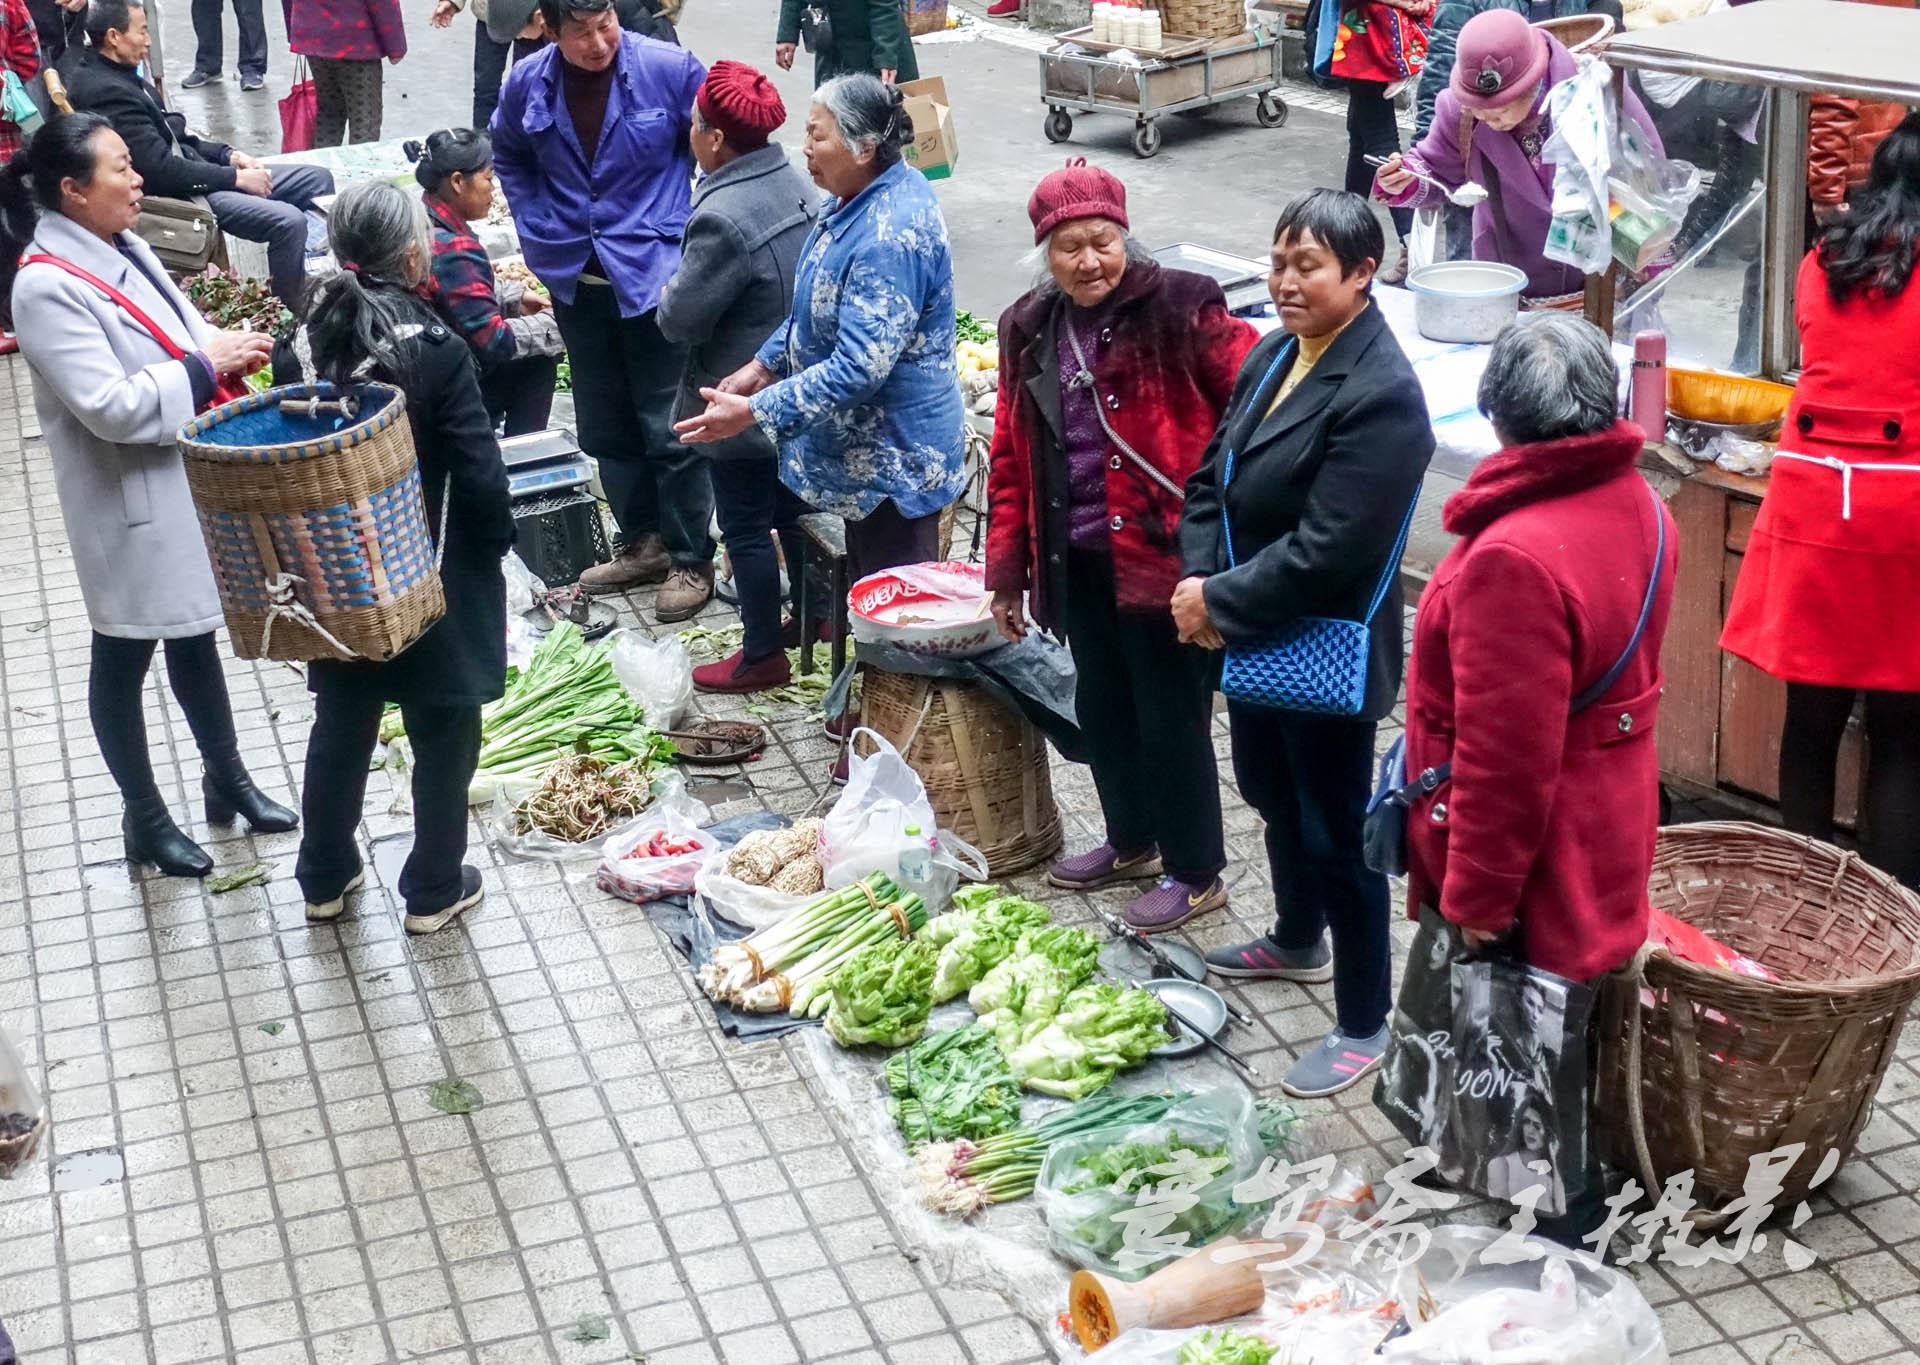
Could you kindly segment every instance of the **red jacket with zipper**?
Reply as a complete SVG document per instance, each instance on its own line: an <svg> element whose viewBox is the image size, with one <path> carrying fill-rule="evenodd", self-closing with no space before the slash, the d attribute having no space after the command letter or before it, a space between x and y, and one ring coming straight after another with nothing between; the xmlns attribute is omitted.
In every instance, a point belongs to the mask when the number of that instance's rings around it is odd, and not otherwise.
<svg viewBox="0 0 1920 1365"><path fill-rule="evenodd" d="M1451 760L1452 779L1413 806L1408 818L1409 913L1428 903L1457 926L1496 932L1518 927L1520 955L1531 964L1575 980L1591 979L1627 961L1647 937L1647 886L1658 819L1657 711L1661 687L1660 650L1673 590L1678 535L1635 467L1643 442L1638 428L1619 422L1603 434L1506 449L1483 462L1443 510L1446 528L1463 538L1439 564L1418 608L1407 685L1406 761L1409 775ZM1605 675L1630 640L1654 565L1658 515L1667 521L1663 576L1646 629L1628 664L1606 693L1577 717L1568 716L1573 697Z"/></svg>
<svg viewBox="0 0 1920 1365"><path fill-rule="evenodd" d="M1205 276L1138 261L1130 263L1117 289L1107 326L1113 335L1095 363L1095 392L1114 431L1178 489L1198 468L1231 397L1239 367L1258 337L1251 325L1229 314L1220 284ZM1012 304L999 320L1001 368L988 484L990 516L985 543L987 588L1030 592L1032 614L1041 625L1056 625L1066 545L1066 457L1061 445L1056 319L1065 302L1057 290L1033 291ZM1108 441L1105 484L1117 604L1127 610L1166 611L1182 568L1178 537L1182 500L1142 472Z"/></svg>

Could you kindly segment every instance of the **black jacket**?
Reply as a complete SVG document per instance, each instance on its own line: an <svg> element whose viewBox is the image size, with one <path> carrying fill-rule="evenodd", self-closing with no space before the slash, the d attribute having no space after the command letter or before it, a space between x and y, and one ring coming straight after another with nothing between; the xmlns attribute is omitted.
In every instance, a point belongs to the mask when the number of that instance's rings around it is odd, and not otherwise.
<svg viewBox="0 0 1920 1365"><path fill-rule="evenodd" d="M381 663L314 662L309 669L309 687L374 689L387 701L457 706L478 705L502 695L506 665L504 581L500 562L515 540L505 470L465 343L436 321L398 343L408 374L408 414L431 533L438 536L443 492L451 484L451 502L446 521L447 542L441 570L447 613L401 655ZM285 340L276 349L273 362L276 380L296 383L301 366ZM376 367L373 379L394 382L386 370Z"/></svg>
<svg viewBox="0 0 1920 1365"><path fill-rule="evenodd" d="M187 133L184 116L164 110L151 85L141 79L136 69L113 62L90 50L74 65L68 92L72 107L104 114L127 144L134 168L143 179L145 194L178 198L236 189L236 171L228 164L229 146Z"/></svg>
<svg viewBox="0 0 1920 1365"><path fill-rule="evenodd" d="M64 61L70 51L84 47L84 30L85 10L67 11L51 0L26 0L35 26L41 52L43 68L58 68L64 80L68 68Z"/></svg>
<svg viewBox="0 0 1920 1365"><path fill-rule="evenodd" d="M1361 620L1384 573L1390 589L1371 622L1371 655L1363 718L1378 719L1391 712L1400 685L1404 659L1403 599L1392 552L1435 447L1423 391L1377 305L1369 302L1273 415L1266 412L1286 365L1261 382L1288 336L1278 331L1265 338L1247 355L1229 407L1198 471L1187 484L1180 545L1186 574L1206 576L1205 598L1212 622L1229 644L1255 644L1303 617ZM1236 449L1233 483L1223 493L1239 567L1229 569L1222 513L1225 452Z"/></svg>

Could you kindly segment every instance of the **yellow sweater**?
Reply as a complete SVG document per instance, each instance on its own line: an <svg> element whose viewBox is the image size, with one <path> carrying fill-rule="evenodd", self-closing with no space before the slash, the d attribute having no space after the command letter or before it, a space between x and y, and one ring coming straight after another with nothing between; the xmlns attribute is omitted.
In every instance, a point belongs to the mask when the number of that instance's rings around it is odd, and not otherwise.
<svg viewBox="0 0 1920 1365"><path fill-rule="evenodd" d="M1319 337L1298 337L1296 359L1284 377L1266 414L1271 415L1307 375L1325 352L1351 322Z"/></svg>

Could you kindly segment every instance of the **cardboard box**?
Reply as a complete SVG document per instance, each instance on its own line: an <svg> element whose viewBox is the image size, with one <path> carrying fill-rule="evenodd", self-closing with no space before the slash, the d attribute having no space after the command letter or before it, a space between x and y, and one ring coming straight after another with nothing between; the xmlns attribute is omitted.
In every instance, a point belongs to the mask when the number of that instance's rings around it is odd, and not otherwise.
<svg viewBox="0 0 1920 1365"><path fill-rule="evenodd" d="M950 176L957 158L957 141L952 113L943 79L939 77L928 77L900 85L906 110L912 122L914 141L904 150L904 159L932 180Z"/></svg>

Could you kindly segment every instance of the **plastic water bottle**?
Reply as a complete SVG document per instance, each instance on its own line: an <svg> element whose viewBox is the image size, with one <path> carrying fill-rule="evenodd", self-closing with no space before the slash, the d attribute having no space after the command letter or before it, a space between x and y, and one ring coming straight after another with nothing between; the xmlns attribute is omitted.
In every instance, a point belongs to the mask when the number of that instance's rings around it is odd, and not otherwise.
<svg viewBox="0 0 1920 1365"><path fill-rule="evenodd" d="M1141 44L1145 49L1158 51L1163 45L1162 13L1156 8L1147 8L1142 11L1143 26Z"/></svg>
<svg viewBox="0 0 1920 1365"><path fill-rule="evenodd" d="M1114 7L1109 0L1099 0L1092 7L1092 30L1090 36L1095 42L1112 42L1112 32Z"/></svg>
<svg viewBox="0 0 1920 1365"><path fill-rule="evenodd" d="M917 824L907 826L904 832L906 841L898 860L900 885L906 890L925 899L925 890L932 882L933 862L931 845Z"/></svg>

